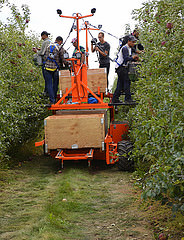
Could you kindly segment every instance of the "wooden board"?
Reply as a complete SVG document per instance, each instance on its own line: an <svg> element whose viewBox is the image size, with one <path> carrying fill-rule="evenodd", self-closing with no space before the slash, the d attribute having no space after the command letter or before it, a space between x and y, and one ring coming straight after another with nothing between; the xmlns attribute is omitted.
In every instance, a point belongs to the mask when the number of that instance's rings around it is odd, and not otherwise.
<svg viewBox="0 0 184 240"><path fill-rule="evenodd" d="M107 110L103 109L89 109L91 110L86 109L84 110L60 110L56 111L56 115L65 115L72 114L76 115L85 114L89 115L92 114L102 114L104 115L105 125L105 137L108 131L108 123Z"/></svg>
<svg viewBox="0 0 184 240"><path fill-rule="evenodd" d="M71 87L71 80L70 71L68 70L60 70L59 73L59 89L62 91L63 95L66 91L66 88L70 89Z"/></svg>
<svg viewBox="0 0 184 240"><path fill-rule="evenodd" d="M45 141L46 147L48 151L52 149L63 149L86 148L101 148L104 141L105 135L105 116L103 113L85 114L75 114L71 114L55 115L47 117L44 121L45 129Z"/></svg>
<svg viewBox="0 0 184 240"><path fill-rule="evenodd" d="M88 69L87 74L88 83L88 87L94 92L98 92L98 87L100 87L100 91L104 93L106 92L107 84L107 76L106 69L104 68L101 68L97 69Z"/></svg>
<svg viewBox="0 0 184 240"><path fill-rule="evenodd" d="M105 93L107 86L107 76L106 69L104 68L101 68L97 69L89 69L87 70L88 86L93 92L97 93L98 91L98 87L100 87L100 91L104 93ZM71 78L69 70L60 70L59 75L59 87L63 94L66 93L66 88L70 89L71 87Z"/></svg>

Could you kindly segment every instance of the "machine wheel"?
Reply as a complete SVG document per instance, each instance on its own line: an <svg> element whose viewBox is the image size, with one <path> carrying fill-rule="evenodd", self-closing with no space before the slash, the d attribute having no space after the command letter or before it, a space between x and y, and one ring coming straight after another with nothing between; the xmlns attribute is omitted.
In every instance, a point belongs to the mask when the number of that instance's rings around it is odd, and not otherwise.
<svg viewBox="0 0 184 240"><path fill-rule="evenodd" d="M118 166L119 170L124 171L133 171L134 169L134 164L133 160L130 160L130 155L133 148L133 144L129 141L124 140L119 142L118 143L118 147L117 145L119 156Z"/></svg>

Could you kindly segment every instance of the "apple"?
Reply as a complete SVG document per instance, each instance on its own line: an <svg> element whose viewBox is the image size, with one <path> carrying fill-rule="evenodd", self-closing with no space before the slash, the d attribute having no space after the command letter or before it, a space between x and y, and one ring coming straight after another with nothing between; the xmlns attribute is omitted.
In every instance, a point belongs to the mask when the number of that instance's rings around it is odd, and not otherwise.
<svg viewBox="0 0 184 240"><path fill-rule="evenodd" d="M169 23L166 24L166 26L168 29L172 29L173 28L173 24L169 22Z"/></svg>
<svg viewBox="0 0 184 240"><path fill-rule="evenodd" d="M11 61L9 62L15 65L18 65L13 61Z"/></svg>
<svg viewBox="0 0 184 240"><path fill-rule="evenodd" d="M22 57L21 54L16 55L20 58Z"/></svg>
<svg viewBox="0 0 184 240"><path fill-rule="evenodd" d="M29 19L26 19L26 23L29 23Z"/></svg>
<svg viewBox="0 0 184 240"><path fill-rule="evenodd" d="M159 19L158 21L157 19L157 23L160 23Z"/></svg>
<svg viewBox="0 0 184 240"><path fill-rule="evenodd" d="M166 42L167 41L162 41L161 45L164 46Z"/></svg>
<svg viewBox="0 0 184 240"><path fill-rule="evenodd" d="M165 235L166 234L161 233L159 236L159 240L166 240L167 239Z"/></svg>
<svg viewBox="0 0 184 240"><path fill-rule="evenodd" d="M11 52L14 50L10 49L8 50Z"/></svg>
<svg viewBox="0 0 184 240"><path fill-rule="evenodd" d="M19 44L17 45L21 47L22 45L22 43L17 43Z"/></svg>

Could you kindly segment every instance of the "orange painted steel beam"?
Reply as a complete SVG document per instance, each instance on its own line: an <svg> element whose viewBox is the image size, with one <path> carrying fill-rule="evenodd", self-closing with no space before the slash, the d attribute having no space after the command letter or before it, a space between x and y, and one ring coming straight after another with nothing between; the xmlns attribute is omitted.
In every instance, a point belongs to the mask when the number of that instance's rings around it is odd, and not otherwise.
<svg viewBox="0 0 184 240"><path fill-rule="evenodd" d="M61 104L56 105L56 104L51 106L49 109L52 110L63 110L70 109L72 110L77 109L75 110L84 109L105 109L109 108L110 109L114 107L112 106L108 106L108 103L102 103L90 104L84 103L78 104L79 103L75 104Z"/></svg>
<svg viewBox="0 0 184 240"><path fill-rule="evenodd" d="M35 142L35 147L41 146L45 144L45 140L43 140L39 142Z"/></svg>
<svg viewBox="0 0 184 240"><path fill-rule="evenodd" d="M68 154L63 151L65 150L61 150L60 153L59 151L56 157L57 159L68 160L84 160L91 159L93 158L94 150L95 149L90 149L90 151L86 153L73 154L71 153L72 154L68 153Z"/></svg>

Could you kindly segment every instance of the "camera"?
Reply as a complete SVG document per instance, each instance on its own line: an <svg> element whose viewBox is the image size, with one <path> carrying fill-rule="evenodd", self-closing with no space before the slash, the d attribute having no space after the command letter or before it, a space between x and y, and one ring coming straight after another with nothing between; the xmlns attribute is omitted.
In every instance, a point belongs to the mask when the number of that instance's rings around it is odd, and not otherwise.
<svg viewBox="0 0 184 240"><path fill-rule="evenodd" d="M94 37L91 41L92 44L95 45L97 44L97 39L95 38Z"/></svg>

